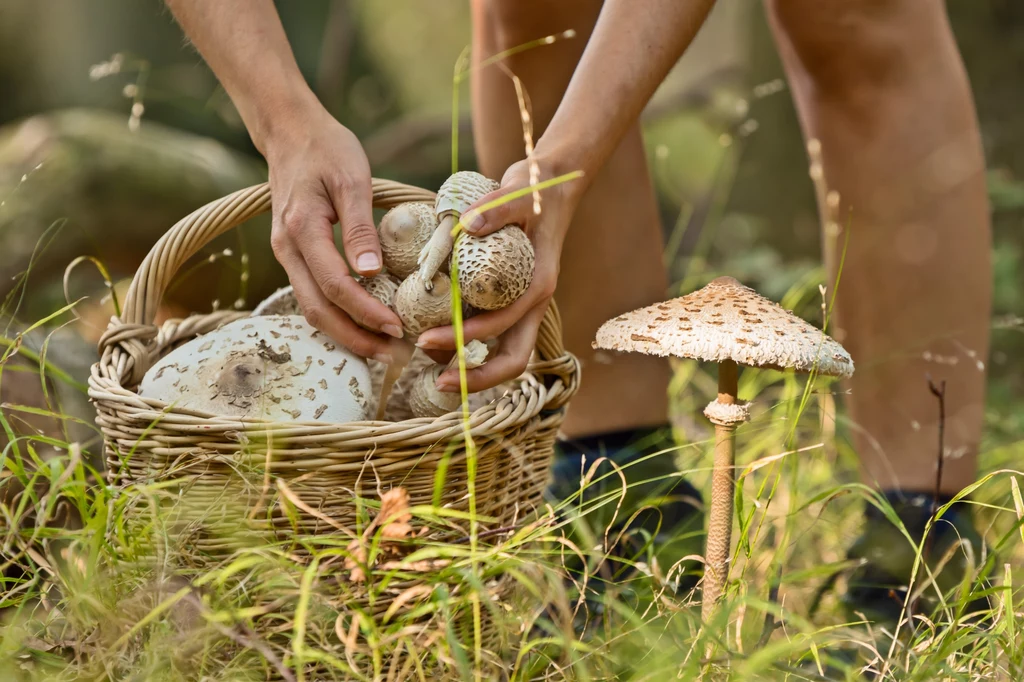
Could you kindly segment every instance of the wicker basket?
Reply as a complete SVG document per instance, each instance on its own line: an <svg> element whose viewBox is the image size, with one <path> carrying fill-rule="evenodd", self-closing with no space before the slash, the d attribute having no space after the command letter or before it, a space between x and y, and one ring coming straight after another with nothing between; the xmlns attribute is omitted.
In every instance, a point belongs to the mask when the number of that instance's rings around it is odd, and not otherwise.
<svg viewBox="0 0 1024 682"><path fill-rule="evenodd" d="M178 344L248 314L227 310L169 321L158 328L152 323L160 300L176 272L211 240L271 207L269 185L263 184L239 191L204 206L176 224L149 252L130 286L121 318L113 318L99 345L100 359L93 367L88 387L105 440L109 481L118 486L173 479L209 492L227 487L238 474L240 462L249 462L271 478L280 479L316 513L300 512L298 531L312 533L330 532L335 525L348 526L354 522L353 491L372 491L400 484L408 490L412 505L432 504L436 469L457 439L447 470L441 504L454 509L468 509L461 414L396 422L365 422L338 424L307 422L274 423L180 410L140 396L134 391L150 366ZM533 362L515 390L470 414L471 433L479 451L476 479L477 512L500 527L510 525L539 504L547 479L554 440L579 379L579 362L563 348L559 316L553 304L542 321ZM433 201L432 192L389 181L373 180L373 205L386 209L407 201ZM294 521L271 515L249 529L274 540L282 530L295 531Z"/></svg>

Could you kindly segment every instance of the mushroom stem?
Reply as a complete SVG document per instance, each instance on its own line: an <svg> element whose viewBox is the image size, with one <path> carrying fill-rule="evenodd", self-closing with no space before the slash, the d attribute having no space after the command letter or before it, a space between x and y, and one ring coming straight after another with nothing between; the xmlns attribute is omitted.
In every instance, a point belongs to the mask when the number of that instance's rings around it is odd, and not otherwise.
<svg viewBox="0 0 1024 682"><path fill-rule="evenodd" d="M384 419L388 401L394 386L411 359L414 349L413 345L407 341L400 339L395 339L392 343L392 361L387 367L378 398L378 405L375 418L378 422Z"/></svg>
<svg viewBox="0 0 1024 682"><path fill-rule="evenodd" d="M710 619L727 580L733 516L735 448L734 439L736 427L745 420L745 410L736 410L737 416L716 415L712 409L721 406L732 406L739 407L737 399L738 383L738 367L734 361L726 360L719 364L719 379L718 396L705 413L715 425L715 441L712 488L706 544L705 569L702 603L702 620L706 622ZM741 413L744 419L736 418ZM733 412L726 407L726 412Z"/></svg>
<svg viewBox="0 0 1024 682"><path fill-rule="evenodd" d="M426 289L431 290L433 277L439 270L451 253L454 245L454 237L450 234L458 219L452 214L448 214L441 219L431 238L419 255L419 273Z"/></svg>

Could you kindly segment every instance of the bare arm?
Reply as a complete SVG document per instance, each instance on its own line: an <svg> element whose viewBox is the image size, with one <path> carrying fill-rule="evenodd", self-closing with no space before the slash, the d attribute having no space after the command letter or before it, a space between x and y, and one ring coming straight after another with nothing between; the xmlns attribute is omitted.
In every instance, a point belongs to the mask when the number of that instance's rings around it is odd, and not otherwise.
<svg viewBox="0 0 1024 682"><path fill-rule="evenodd" d="M715 0L606 0L589 42L557 112L537 144L532 160L539 167L542 180L576 170L584 170L584 178L545 191L541 215L534 215L531 197L512 201L472 219L473 206L467 213L467 232L483 236L511 223L520 224L532 238L537 255L533 284L526 294L508 308L470 318L463 327L467 338L488 339L502 335L501 349L486 364L467 375L470 390L480 390L516 376L524 369L536 340L537 328L555 290L562 244L574 210L591 177L604 165L664 78L692 41L713 5ZM527 160L510 166L503 179L501 189L477 202L476 207L531 184ZM450 327L428 331L419 338L419 345L433 349L454 349L454 332ZM453 370L442 375L437 383L442 390L458 390L458 377Z"/></svg>
<svg viewBox="0 0 1024 682"><path fill-rule="evenodd" d="M234 101L257 148L268 160L273 206L272 244L276 256L286 270L300 304L311 324L360 354L386 360L388 343L374 331L401 337L400 319L388 308L369 296L353 278L333 243L333 224L340 221L347 260L359 274L372 276L381 270L380 250L372 217L370 167L358 139L325 110L301 75L272 0L167 0L168 6Z"/></svg>

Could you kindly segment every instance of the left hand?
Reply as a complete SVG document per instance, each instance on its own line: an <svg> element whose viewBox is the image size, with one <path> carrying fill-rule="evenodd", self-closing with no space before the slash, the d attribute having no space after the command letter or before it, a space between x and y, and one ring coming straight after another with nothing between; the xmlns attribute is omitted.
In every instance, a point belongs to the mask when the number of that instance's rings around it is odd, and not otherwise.
<svg viewBox="0 0 1024 682"><path fill-rule="evenodd" d="M488 210L471 221L463 238L469 239L490 234L509 224L518 224L530 238L535 250L535 269L531 285L522 296L506 308L480 314L463 322L464 341L499 339L499 344L481 367L467 371L467 388L470 393L481 391L517 377L524 372L534 349L540 324L555 291L559 272L561 250L566 232L582 191L582 181L574 180L540 191L541 214L535 214L532 194ZM475 209L504 195L530 186L529 162L525 160L512 165L505 174L500 189L484 197L463 214L471 217ZM455 332L452 325L429 330L420 335L417 345L427 351L451 351L456 349ZM457 392L461 389L457 367L443 373L436 382L440 391ZM536 160L540 169L540 181L556 176L548 164Z"/></svg>

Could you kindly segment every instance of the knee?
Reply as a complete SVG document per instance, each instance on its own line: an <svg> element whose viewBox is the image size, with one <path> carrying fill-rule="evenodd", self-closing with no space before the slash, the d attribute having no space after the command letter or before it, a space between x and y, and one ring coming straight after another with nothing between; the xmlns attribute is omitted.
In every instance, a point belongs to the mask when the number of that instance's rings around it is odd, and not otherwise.
<svg viewBox="0 0 1024 682"><path fill-rule="evenodd" d="M942 25L935 22L934 11L943 12L941 3L912 0L773 0L769 6L778 31L783 33L818 91L824 93L847 94L899 85L906 76L916 59L920 58L921 39Z"/></svg>

